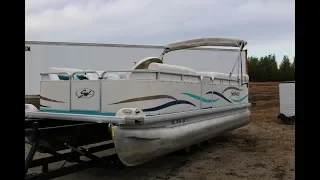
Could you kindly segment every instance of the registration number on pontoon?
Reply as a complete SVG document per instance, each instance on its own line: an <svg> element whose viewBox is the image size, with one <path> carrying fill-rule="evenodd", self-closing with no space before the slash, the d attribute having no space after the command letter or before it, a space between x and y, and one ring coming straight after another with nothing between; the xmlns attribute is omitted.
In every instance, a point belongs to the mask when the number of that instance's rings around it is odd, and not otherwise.
<svg viewBox="0 0 320 180"><path fill-rule="evenodd" d="M173 125L175 124L179 124L187 122L187 119L185 118L181 119L179 119L173 120L171 121Z"/></svg>

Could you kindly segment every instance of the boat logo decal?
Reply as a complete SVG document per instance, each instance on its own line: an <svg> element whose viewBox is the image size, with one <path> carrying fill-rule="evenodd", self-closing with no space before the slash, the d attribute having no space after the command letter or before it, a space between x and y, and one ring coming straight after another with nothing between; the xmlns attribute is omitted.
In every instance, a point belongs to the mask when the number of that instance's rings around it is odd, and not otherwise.
<svg viewBox="0 0 320 180"><path fill-rule="evenodd" d="M239 97L240 96L240 92L238 91L233 91L233 89L231 92L231 96L235 96Z"/></svg>
<svg viewBox="0 0 320 180"><path fill-rule="evenodd" d="M82 98L90 98L94 96L95 92L93 90L86 88L82 88L84 89L80 89L75 92L75 94L79 99Z"/></svg>

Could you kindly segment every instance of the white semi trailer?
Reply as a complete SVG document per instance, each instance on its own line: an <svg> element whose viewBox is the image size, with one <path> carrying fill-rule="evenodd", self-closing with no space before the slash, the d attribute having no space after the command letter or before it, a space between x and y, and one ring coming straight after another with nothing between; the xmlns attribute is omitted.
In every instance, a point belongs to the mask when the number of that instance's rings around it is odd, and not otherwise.
<svg viewBox="0 0 320 180"><path fill-rule="evenodd" d="M38 95L40 90L40 73L48 71L48 67L63 67L81 69L92 69L102 71L106 70L125 69L131 69L134 63L147 56L160 56L163 51L164 46L136 45L110 44L77 43L65 42L51 42L29 41L25 41L25 95L28 96ZM215 71L223 73L230 73L232 67L239 53L237 49L196 48L172 52L166 55L165 61L171 64L189 67L197 71ZM243 72L247 72L247 50L244 50L241 55L243 63Z"/></svg>

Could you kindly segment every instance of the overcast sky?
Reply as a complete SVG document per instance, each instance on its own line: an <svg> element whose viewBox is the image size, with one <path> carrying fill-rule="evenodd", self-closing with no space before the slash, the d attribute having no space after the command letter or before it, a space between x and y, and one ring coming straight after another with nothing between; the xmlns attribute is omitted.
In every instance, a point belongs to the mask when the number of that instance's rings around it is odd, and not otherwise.
<svg viewBox="0 0 320 180"><path fill-rule="evenodd" d="M139 44L162 45L177 41L196 38L211 37L216 37L235 38L247 40L248 44L247 48L250 56L262 56L271 53L276 54L279 63L284 55L288 55L291 59L295 52L295 1L293 0L26 0L26 40L47 41L96 42L94 43L123 44Z"/></svg>

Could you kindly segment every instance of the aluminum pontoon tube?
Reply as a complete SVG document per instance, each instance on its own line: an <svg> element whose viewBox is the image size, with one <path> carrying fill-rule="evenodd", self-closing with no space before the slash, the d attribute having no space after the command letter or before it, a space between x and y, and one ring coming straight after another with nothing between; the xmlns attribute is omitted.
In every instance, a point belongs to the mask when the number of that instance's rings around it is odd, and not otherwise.
<svg viewBox="0 0 320 180"><path fill-rule="evenodd" d="M184 124L172 127L148 128L123 128L120 126L114 126L112 131L114 135L113 139L119 159L127 166L133 166L144 163L158 157L169 153L212 138L220 133L226 132L247 125L250 121L250 112L246 107L239 112L220 113L220 118L213 114L211 119L199 121L194 123ZM203 116L197 116L199 120L203 119Z"/></svg>

